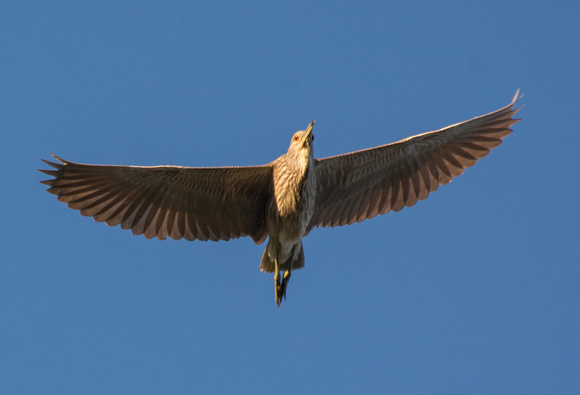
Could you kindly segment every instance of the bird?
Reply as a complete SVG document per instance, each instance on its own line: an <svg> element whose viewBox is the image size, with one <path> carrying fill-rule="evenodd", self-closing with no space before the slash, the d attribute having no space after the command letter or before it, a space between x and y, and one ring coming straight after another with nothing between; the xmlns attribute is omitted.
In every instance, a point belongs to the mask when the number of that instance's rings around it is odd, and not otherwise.
<svg viewBox="0 0 580 395"><path fill-rule="evenodd" d="M425 199L441 185L446 185L502 143L503 139L512 132L511 126L521 120L512 117L521 109L513 107L521 97L518 90L509 105L491 113L437 130L412 136L393 143L316 160L313 154L313 120L305 130L294 133L287 152L270 163L258 166L234 167L128 166L80 164L52 155L59 163L41 160L54 169L38 169L53 178L41 182L61 202L98 222L131 230L134 235L143 235L147 238L225 241L246 236L250 236L257 245L268 239L260 264L260 271L274 273L276 306L286 299L287 288L292 271L304 268L305 258L302 240L313 228L348 225L415 205L417 201Z"/></svg>

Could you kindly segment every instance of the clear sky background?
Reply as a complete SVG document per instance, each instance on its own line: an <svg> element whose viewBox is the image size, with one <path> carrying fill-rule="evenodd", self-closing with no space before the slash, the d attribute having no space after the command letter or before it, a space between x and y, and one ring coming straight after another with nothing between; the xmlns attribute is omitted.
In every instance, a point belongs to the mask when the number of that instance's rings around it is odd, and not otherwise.
<svg viewBox="0 0 580 395"><path fill-rule="evenodd" d="M78 2L4 1L0 7L0 118L2 175L0 261L0 393L580 393L580 268L578 118L580 75L580 3L573 1L539 2L515 1L466 2L314 1ZM306 268L293 274L286 301L277 309L274 300L273 277L258 270L265 244L257 247L249 238L220 243L148 240L85 218L56 200L38 181L49 178L36 171L51 152L73 161L100 164L209 166L264 164L286 152L292 134L316 118L315 157L323 157L383 144L491 112L508 104L519 87L525 95L514 134L473 168L414 207L348 227L314 230L305 240Z"/></svg>

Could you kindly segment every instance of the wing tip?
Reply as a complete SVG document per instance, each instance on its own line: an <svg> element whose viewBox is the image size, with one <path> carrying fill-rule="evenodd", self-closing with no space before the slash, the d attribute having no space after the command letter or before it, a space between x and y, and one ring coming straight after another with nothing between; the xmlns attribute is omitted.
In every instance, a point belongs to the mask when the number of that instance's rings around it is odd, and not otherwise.
<svg viewBox="0 0 580 395"><path fill-rule="evenodd" d="M520 89L518 88L511 102L508 106L508 107L512 107L519 101L524 97L524 94L520 94ZM525 105L522 105L515 109L513 114L514 114L521 109Z"/></svg>
<svg viewBox="0 0 580 395"><path fill-rule="evenodd" d="M512 105L516 103L518 101L524 97L524 94L521 94L520 96L520 89L518 88L511 102Z"/></svg>
<svg viewBox="0 0 580 395"><path fill-rule="evenodd" d="M52 153L49 154L54 157L56 159L63 164L67 164L69 162L65 160Z"/></svg>
<svg viewBox="0 0 580 395"><path fill-rule="evenodd" d="M53 170L37 169L39 171L45 174L55 178L58 176L58 170Z"/></svg>
<svg viewBox="0 0 580 395"><path fill-rule="evenodd" d="M44 162L44 163L50 166L59 170L65 165L70 162L63 159L52 153L49 154L52 156L61 163L58 163L43 159L40 160ZM39 169L39 171L44 171Z"/></svg>
<svg viewBox="0 0 580 395"><path fill-rule="evenodd" d="M43 159L41 159L44 163L53 168L57 170L37 169L37 170L42 173L47 175L53 177L52 179L48 180L39 181L40 183L45 185L52 186L58 177L59 171L62 169L63 165L58 163L53 162ZM64 161L63 161L55 155L51 154L54 157L64 163Z"/></svg>
<svg viewBox="0 0 580 395"><path fill-rule="evenodd" d="M61 163L57 163L53 162L43 159L41 159L43 162L53 167L58 168L62 167L62 165L69 163L69 162L63 159L52 153L50 153L50 155Z"/></svg>

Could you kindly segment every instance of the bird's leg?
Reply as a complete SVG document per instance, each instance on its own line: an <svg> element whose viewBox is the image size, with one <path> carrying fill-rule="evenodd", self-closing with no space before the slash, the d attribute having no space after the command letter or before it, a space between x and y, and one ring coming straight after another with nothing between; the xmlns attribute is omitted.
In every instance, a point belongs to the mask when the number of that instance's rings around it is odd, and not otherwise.
<svg viewBox="0 0 580 395"><path fill-rule="evenodd" d="M280 269L278 259L278 254L277 250L276 250L274 258L275 270L274 274L275 288L275 298L277 306L279 307L281 303L283 294L281 279L280 273Z"/></svg>
<svg viewBox="0 0 580 395"><path fill-rule="evenodd" d="M284 272L284 274L281 285L281 291L282 295L286 300L286 292L287 286L291 276L291 271L292 270L288 269Z"/></svg>
<svg viewBox="0 0 580 395"><path fill-rule="evenodd" d="M286 291L288 283L290 279L291 275L292 264L290 264L288 269L284 272L283 278L281 284L281 294L280 298L282 298L286 299ZM291 252L292 261L294 258L295 251L297 246L295 245L294 245Z"/></svg>
<svg viewBox="0 0 580 395"><path fill-rule="evenodd" d="M274 276L275 286L275 298L277 306L280 306L281 302L281 294L280 296L281 288L280 273L279 266L277 258L274 259L275 265L275 272Z"/></svg>

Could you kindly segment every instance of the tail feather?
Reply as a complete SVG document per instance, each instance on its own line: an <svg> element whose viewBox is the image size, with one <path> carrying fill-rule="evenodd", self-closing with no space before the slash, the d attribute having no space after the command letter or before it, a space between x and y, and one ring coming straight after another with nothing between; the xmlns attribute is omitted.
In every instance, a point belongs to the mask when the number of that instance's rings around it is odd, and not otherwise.
<svg viewBox="0 0 580 395"><path fill-rule="evenodd" d="M269 249L270 243L269 241L264 251L260 266L260 271L265 272L271 273L275 271L275 267L273 259L270 258L269 253Z"/></svg>
<svg viewBox="0 0 580 395"><path fill-rule="evenodd" d="M280 264L280 270L283 271L290 269L291 270L295 270L300 269L304 267L305 260L303 248L302 243L300 243L299 250L293 262L292 263L293 257L291 256L287 261ZM273 257L270 256L270 240L266 247L261 261L260 270L264 272L268 272L271 273L275 271L275 266Z"/></svg>

